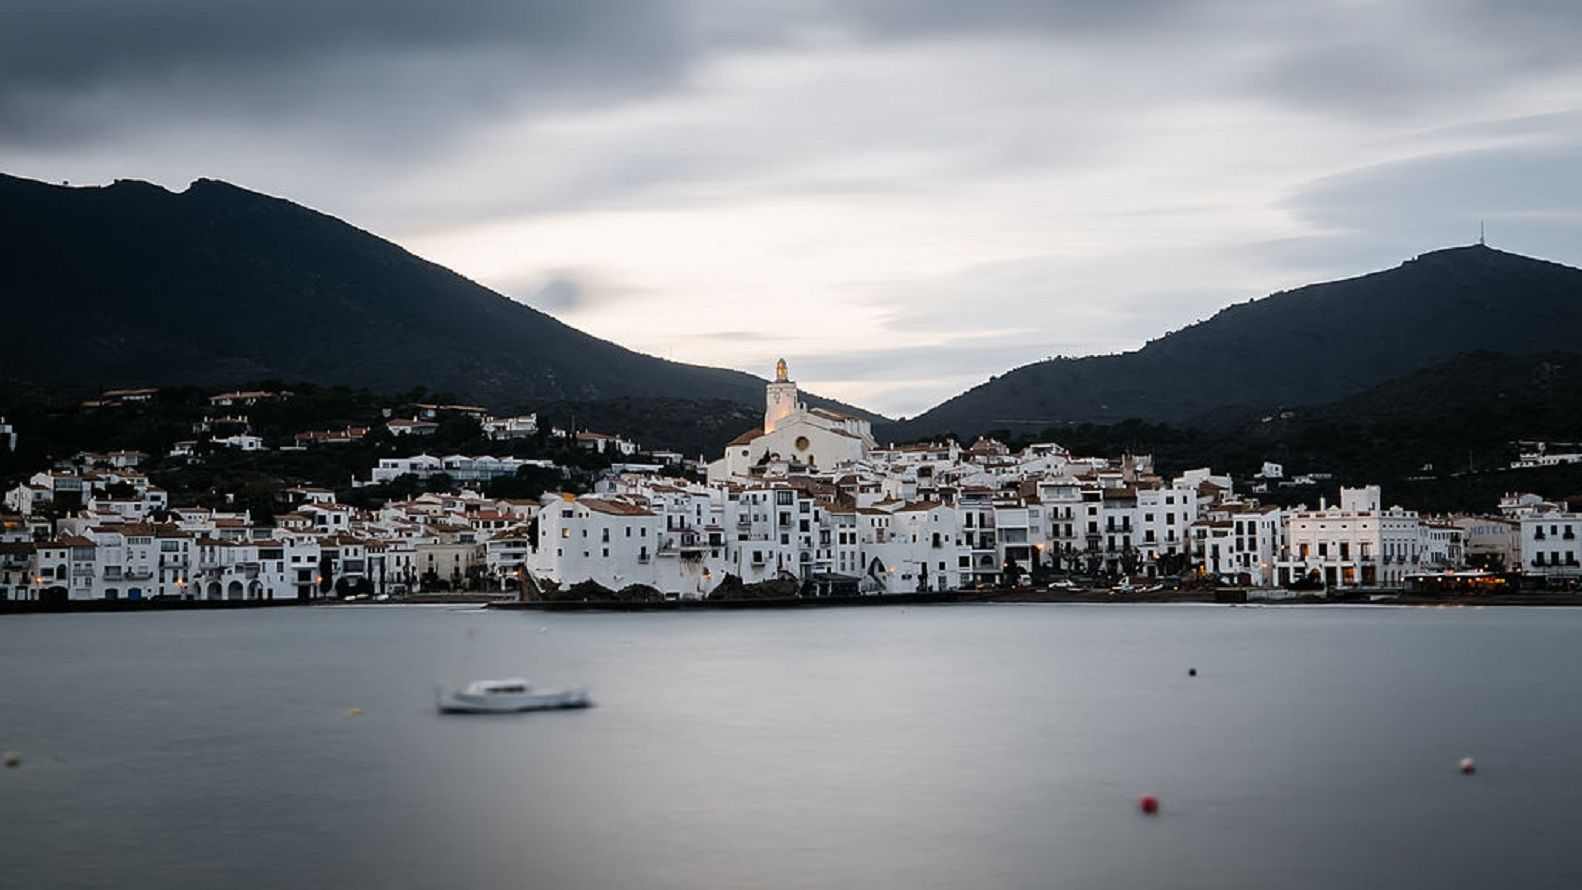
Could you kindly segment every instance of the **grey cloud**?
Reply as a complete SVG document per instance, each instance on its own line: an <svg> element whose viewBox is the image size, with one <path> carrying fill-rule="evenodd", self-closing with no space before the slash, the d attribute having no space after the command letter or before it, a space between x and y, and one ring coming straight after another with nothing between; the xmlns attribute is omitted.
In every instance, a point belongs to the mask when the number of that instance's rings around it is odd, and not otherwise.
<svg viewBox="0 0 1582 890"><path fill-rule="evenodd" d="M565 63L591 42L628 52L603 60L612 68L655 54L652 48L680 43L672 6L661 2L631 4L588 0L568 4L553 0L379 0L230 0L222 5L196 0L14 0L8 5L7 20L27 24L0 30L0 75L10 86L89 83L109 76L151 76L216 67L260 69L259 73L277 73L314 56L383 48L418 51L505 45Z"/></svg>
<svg viewBox="0 0 1582 890"><path fill-rule="evenodd" d="M867 29L891 35L925 35L976 32L1024 33L1029 29L1075 34L1121 31L1160 30L1178 28L1202 15L1213 3L1166 0L1067 0L1058 3L1047 0L981 0L977 2L914 2L910 0L863 0L838 6Z"/></svg>
<svg viewBox="0 0 1582 890"><path fill-rule="evenodd" d="M1354 39L1343 40L1290 48L1267 65L1251 72L1248 79L1250 90L1277 95L1290 103L1333 111L1398 115L1416 109L1426 92L1437 91L1448 96L1452 72L1417 55L1401 52L1401 48L1388 41L1370 42Z"/></svg>
<svg viewBox="0 0 1582 890"><path fill-rule="evenodd" d="M688 21L669 3L561 2L554 0L466 0L440 3L429 0L246 0L217 4L193 0L18 0L6 10L6 22L26 24L0 30L0 140L23 144L75 138L118 126L163 125L170 118L194 112L241 118L282 118L297 112L322 115L329 126L407 113L409 142L430 134L424 125L511 103L557 105L650 91L673 84L692 49Z"/></svg>
<svg viewBox="0 0 1582 890"><path fill-rule="evenodd" d="M781 337L766 332L739 330L729 330L727 331L717 331L703 332L687 335L689 339L743 343L750 342L780 342Z"/></svg>
<svg viewBox="0 0 1582 890"><path fill-rule="evenodd" d="M583 288L575 281L569 278L557 277L544 284L535 292L522 301L539 309L553 314L574 311L579 307L584 298Z"/></svg>
<svg viewBox="0 0 1582 890"><path fill-rule="evenodd" d="M490 283L497 291L541 311L560 316L569 316L629 299L640 298L647 293L644 289L625 285L596 270L588 269L558 269L524 279L499 281Z"/></svg>
<svg viewBox="0 0 1582 890"><path fill-rule="evenodd" d="M1286 206L1322 229L1396 241L1395 250L1416 243L1419 251L1446 244L1469 243L1476 239L1479 220L1490 222L1492 240L1521 245L1522 250L1578 260L1582 211L1582 132L1565 145L1521 146L1460 152L1387 164L1326 178L1292 197Z"/></svg>

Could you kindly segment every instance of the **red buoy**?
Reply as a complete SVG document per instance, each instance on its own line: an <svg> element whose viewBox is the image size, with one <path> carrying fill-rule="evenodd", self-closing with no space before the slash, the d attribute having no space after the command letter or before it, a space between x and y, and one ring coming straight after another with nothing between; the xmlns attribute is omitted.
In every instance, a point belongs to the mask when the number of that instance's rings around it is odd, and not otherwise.
<svg viewBox="0 0 1582 890"><path fill-rule="evenodd" d="M1139 808L1144 814L1151 815L1157 815L1159 808L1159 803L1157 798L1152 795L1143 795L1139 800Z"/></svg>
<svg viewBox="0 0 1582 890"><path fill-rule="evenodd" d="M1472 757L1464 757L1459 764L1460 772L1466 775L1470 775L1476 773L1476 766Z"/></svg>

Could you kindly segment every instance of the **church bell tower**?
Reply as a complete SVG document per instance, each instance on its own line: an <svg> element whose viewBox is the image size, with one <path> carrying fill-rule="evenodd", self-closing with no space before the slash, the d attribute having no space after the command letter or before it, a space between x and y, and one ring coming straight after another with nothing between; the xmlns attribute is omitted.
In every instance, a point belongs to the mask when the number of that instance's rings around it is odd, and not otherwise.
<svg viewBox="0 0 1582 890"><path fill-rule="evenodd" d="M798 408L798 390L796 384L789 379L787 365L782 357L776 364L775 380L766 387L766 409L763 429L766 434L772 432L780 422L795 413Z"/></svg>

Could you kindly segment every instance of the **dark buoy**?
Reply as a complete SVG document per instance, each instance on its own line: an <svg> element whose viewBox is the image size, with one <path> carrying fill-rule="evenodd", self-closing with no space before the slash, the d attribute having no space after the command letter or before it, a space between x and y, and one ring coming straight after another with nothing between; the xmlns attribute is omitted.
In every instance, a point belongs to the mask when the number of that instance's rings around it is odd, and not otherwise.
<svg viewBox="0 0 1582 890"><path fill-rule="evenodd" d="M1473 775L1476 771L1476 765L1472 757L1465 757L1460 760L1459 765L1460 772L1465 775Z"/></svg>
<svg viewBox="0 0 1582 890"><path fill-rule="evenodd" d="M13 751L5 751L3 757L3 761L6 768L16 768L20 766L22 761L20 753Z"/></svg>
<svg viewBox="0 0 1582 890"><path fill-rule="evenodd" d="M1197 676L1197 670L1194 666L1193 668L1189 668L1188 672L1188 676L1193 677Z"/></svg>
<svg viewBox="0 0 1582 890"><path fill-rule="evenodd" d="M1159 808L1159 803L1157 798L1152 795L1144 795L1139 799L1138 806L1142 813L1149 815L1157 815Z"/></svg>

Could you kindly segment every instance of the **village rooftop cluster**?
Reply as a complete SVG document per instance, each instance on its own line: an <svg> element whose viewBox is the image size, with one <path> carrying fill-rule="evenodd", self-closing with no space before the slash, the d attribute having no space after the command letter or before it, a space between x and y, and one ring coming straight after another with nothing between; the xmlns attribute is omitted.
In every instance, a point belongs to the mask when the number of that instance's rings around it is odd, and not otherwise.
<svg viewBox="0 0 1582 890"><path fill-rule="evenodd" d="M705 598L727 583L791 582L803 596L893 594L1027 585L1066 575L1138 581L1187 578L1257 589L1260 596L1404 589L1428 580L1472 584L1518 572L1527 583L1570 586L1582 575L1581 516L1535 495L1509 494L1490 515L1431 517L1385 503L1378 485L1339 489L1337 500L1290 509L1260 503L1254 495L1284 475L1273 463L1243 483L1205 467L1165 478L1147 455L1077 456L1055 443L1033 444L1016 452L991 438L964 447L953 441L880 447L865 420L803 404L782 360L767 390L763 423L738 435L712 463L686 462L672 452L610 467L588 495L549 492L537 499L487 498L477 484L554 463L510 458L423 455L378 460L365 485L444 473L456 487L360 509L339 502L331 489L300 485L284 491L290 507L266 524L247 513L175 504L139 470L137 452L83 455L75 468L42 470L6 493L0 531L0 599L310 600L349 595L395 596L472 589L535 596L580 585L615 592L638 589L669 598ZM432 405L386 423L391 435L426 436L444 411L474 412L491 439L537 433L535 417L494 418L480 407ZM636 459L640 446L620 436L555 430L591 450ZM240 391L211 398L215 408L240 407L290 394ZM148 391L130 390L95 400L142 398Z"/></svg>

